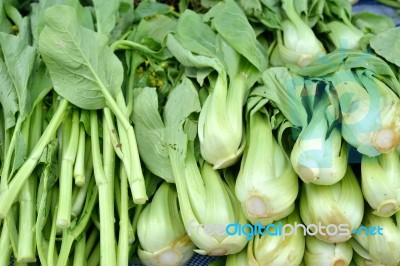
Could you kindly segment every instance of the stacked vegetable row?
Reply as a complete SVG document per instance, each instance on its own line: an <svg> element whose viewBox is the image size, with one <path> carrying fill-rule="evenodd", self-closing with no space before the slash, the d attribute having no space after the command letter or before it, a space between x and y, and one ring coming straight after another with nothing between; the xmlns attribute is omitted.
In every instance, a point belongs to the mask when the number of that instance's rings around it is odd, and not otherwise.
<svg viewBox="0 0 400 266"><path fill-rule="evenodd" d="M365 265L373 264L396 265L400 262L400 90L398 57L387 44L395 42L400 34L390 19L366 13L351 18L351 6L347 0L307 1L204 1L191 3L179 1L180 14L166 4L144 1L134 8L133 1L109 1L95 0L87 7L74 0L48 0L26 5L17 3L0 2L0 100L1 104L0 265L8 265L12 255L20 265L38 262L42 265L129 265L138 256L144 265L184 265L195 253L224 257L216 262L228 265ZM347 234L312 232L306 237L300 229L286 237L256 234L227 234L225 230L209 232L215 225L242 224L295 224L348 227ZM358 234L359 226L381 226L383 234Z"/></svg>

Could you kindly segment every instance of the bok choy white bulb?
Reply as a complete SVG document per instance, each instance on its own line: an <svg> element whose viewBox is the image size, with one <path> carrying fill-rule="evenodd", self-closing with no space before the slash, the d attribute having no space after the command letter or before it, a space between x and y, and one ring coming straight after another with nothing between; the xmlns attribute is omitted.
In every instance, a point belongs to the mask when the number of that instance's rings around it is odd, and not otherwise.
<svg viewBox="0 0 400 266"><path fill-rule="evenodd" d="M205 162L202 164L200 173L194 154L192 145L188 144L187 153L184 169L185 176L179 176L175 178L178 190L178 194L181 216L189 236L198 248L194 251L203 255L219 256L233 254L242 250L247 244L246 235L242 234L228 234L226 231L227 226L234 223L243 224L248 223L234 194L233 188L234 184L232 179L230 187L223 180L217 171L209 164Z"/></svg>
<svg viewBox="0 0 400 266"><path fill-rule="evenodd" d="M371 211L367 211L362 222L362 227L360 227L359 232L354 234L354 238L350 242L352 245L355 252L365 259L374 262L365 265L379 265L378 263L386 265L397 265L400 261L400 215L399 211L394 217L382 217L374 215ZM366 233L367 229L369 233Z"/></svg>
<svg viewBox="0 0 400 266"><path fill-rule="evenodd" d="M326 53L324 48L320 41L318 40L313 31L300 17L296 12L294 5L294 0L282 0L282 7L286 13L287 19L282 22L282 33L278 31L278 48L279 54L283 62L289 64L294 64L303 67L313 62L317 57Z"/></svg>
<svg viewBox="0 0 400 266"><path fill-rule="evenodd" d="M311 236L306 236L306 250L304 256L304 261L307 266L346 266L350 264L352 259L353 254L353 250L351 245L347 242L334 244L330 243L320 240L315 237Z"/></svg>
<svg viewBox="0 0 400 266"><path fill-rule="evenodd" d="M400 207L400 180L399 176L400 172L400 157L397 151L393 151L376 157L370 157L365 155L362 157L361 168L362 176L361 183L363 194L366 200L373 209L373 213L379 216L388 217L399 211Z"/></svg>
<svg viewBox="0 0 400 266"><path fill-rule="evenodd" d="M333 185L327 186L322 186L311 184L304 184L301 194L300 203L300 212L303 222L307 225L320 225L324 227L317 231L315 229L313 234L319 239L332 243L344 242L351 238L351 230L358 228L363 218L363 210L364 202L360 187L356 178L349 166L345 175L341 181Z"/></svg>
<svg viewBox="0 0 400 266"><path fill-rule="evenodd" d="M178 208L177 194L173 185L164 182L157 190L151 202L145 207L138 220L137 232L140 243L138 250L138 256L145 265L152 266L173 266L184 265L192 257L193 253L194 245L188 236L183 225Z"/></svg>
<svg viewBox="0 0 400 266"><path fill-rule="evenodd" d="M273 135L269 116L262 104L261 109L255 108L250 112L248 125L247 144L241 163L240 169L235 186L236 196L241 203L242 209L248 220L254 224L260 222L265 225L285 217L293 211L294 207L294 202L298 193L298 179L296 174L292 168L288 157L285 152L275 139Z"/></svg>
<svg viewBox="0 0 400 266"><path fill-rule="evenodd" d="M270 265L298 266L302 262L305 246L305 239L303 230L300 227L296 228L292 228L292 234L283 236L281 235L271 227L264 229L270 232L263 235L258 234L250 240L247 250L249 262L249 265L259 266ZM281 224L285 225L289 224L292 225L301 223L301 221L297 211L295 211L287 217L273 224L277 227ZM273 234L278 233L278 236Z"/></svg>
<svg viewBox="0 0 400 266"><path fill-rule="evenodd" d="M214 169L220 169L231 165L236 162L241 155L244 149L245 139L243 132L243 127L242 115L243 103L245 99L246 76L244 73L237 75L235 80L229 84L232 84L228 90L227 80L225 75L221 74L217 78L214 89L208 97L203 106L200 114L198 128L198 134L200 142L201 154L206 161L214 165Z"/></svg>
<svg viewBox="0 0 400 266"><path fill-rule="evenodd" d="M335 127L331 130L328 120L329 113L326 111L331 109L327 97L323 97L317 104L313 112L311 120L305 128L304 127L292 150L290 158L294 169L304 183L311 183L319 185L331 185L336 183L342 179L345 174L347 166L347 160L346 145L342 138L339 130Z"/></svg>

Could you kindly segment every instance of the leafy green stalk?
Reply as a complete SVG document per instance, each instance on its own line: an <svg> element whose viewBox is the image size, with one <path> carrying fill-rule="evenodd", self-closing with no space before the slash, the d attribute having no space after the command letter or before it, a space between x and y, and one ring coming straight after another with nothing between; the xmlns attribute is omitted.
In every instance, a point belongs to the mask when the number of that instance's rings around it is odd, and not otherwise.
<svg viewBox="0 0 400 266"><path fill-rule="evenodd" d="M94 249L90 255L87 260L86 266L95 266L102 265L101 262L102 257L101 248L101 244L97 244Z"/></svg>
<svg viewBox="0 0 400 266"><path fill-rule="evenodd" d="M128 146L124 145L122 148L125 154L129 154L129 165L125 165L125 168L128 174L128 179L135 204L144 204L147 199L143 174L142 175L141 165L138 148L135 136L132 125L127 129L118 119L118 130L119 134L123 136L123 138L127 140L125 143L128 143ZM127 107L124 99L121 93L116 98L117 103L123 111L126 119L131 115L127 113ZM126 134L120 126L120 125L124 126Z"/></svg>
<svg viewBox="0 0 400 266"><path fill-rule="evenodd" d="M85 161L85 152L87 148L85 147L86 141L86 135L84 127L85 126L81 123L79 127L78 147L75 161L73 174L75 179L75 185L82 187L86 184L85 167L87 161Z"/></svg>
<svg viewBox="0 0 400 266"><path fill-rule="evenodd" d="M36 246L35 231L31 228L35 228L36 212L36 207L37 175L33 172L26 182L20 193L20 208L19 221L20 225L19 229L19 233L23 241L18 241L19 247L18 245L19 262L24 262L24 263L36 261ZM43 104L41 101L35 108L31 117L28 117L25 121L22 131L28 144L28 152L31 152L35 145L38 141L42 133L42 127L41 127L43 116ZM24 125L28 124L28 126Z"/></svg>
<svg viewBox="0 0 400 266"><path fill-rule="evenodd" d="M98 187L99 191L100 226L100 233L101 237L100 241L101 245L101 265L116 265L115 243L114 222L113 177L114 165L114 151L112 147L111 140L107 130L107 123L103 123L104 132L103 137L103 149L104 159L101 158L98 120L96 111L91 111L90 115L92 150L93 165L96 183ZM112 165L107 164L111 161Z"/></svg>
<svg viewBox="0 0 400 266"><path fill-rule="evenodd" d="M0 195L0 219L4 218L8 212L11 206L17 197L24 184L34 169L42 153L46 146L54 137L57 130L63 119L68 106L68 101L62 99L50 122L48 126L44 131L42 135L27 159L18 171L9 185L7 190L2 191Z"/></svg>
<svg viewBox="0 0 400 266"><path fill-rule="evenodd" d="M21 132L22 122L23 120L19 117L18 117L12 136L8 145L7 144L8 147L5 154L5 159L3 163L2 164L1 181L0 186L0 191L6 190L8 187L8 183L10 179L10 173L12 165L12 161L14 150L16 145L17 137L17 133Z"/></svg>
<svg viewBox="0 0 400 266"><path fill-rule="evenodd" d="M14 204L10 210L6 218L5 219L5 223L7 224L9 235L10 242L13 252L14 256L18 259L18 242L19 240L17 228L18 208L17 204Z"/></svg>
<svg viewBox="0 0 400 266"><path fill-rule="evenodd" d="M7 223L3 223L1 232L0 237L0 251L1 249L0 256L0 265L9 265L10 263L11 256L12 252L11 244L9 239L9 235Z"/></svg>
<svg viewBox="0 0 400 266"><path fill-rule="evenodd" d="M58 207L57 222L57 226L64 229L70 226L72 202L73 171L73 167L75 160L78 148L79 126L79 111L75 109L72 113L72 117L69 116L64 120L62 128L62 157L60 175L59 180L60 194Z"/></svg>
<svg viewBox="0 0 400 266"><path fill-rule="evenodd" d="M20 138L20 132L22 124L26 117L31 113L32 109L28 87L28 83L34 63L36 51L33 47L29 46L27 40L23 34L16 36L1 32L0 35L0 46L2 51L2 55L0 59L0 69L1 73L0 78L3 87L0 91L1 99L1 103L4 108L3 111L5 114L5 126L6 130L15 125L14 130L6 151L5 157L5 161L2 172L2 176L0 190L7 189L7 185L11 178L12 172L16 170L20 165L15 165L17 160L21 160L17 143ZM13 166L11 163L13 153L15 156ZM18 117L16 123L14 116L18 111ZM23 25L27 24L26 18Z"/></svg>
<svg viewBox="0 0 400 266"><path fill-rule="evenodd" d="M83 232L81 236L79 237L75 246L73 264L73 266L80 266L85 265L86 257L85 259L85 254L86 236L86 232Z"/></svg>
<svg viewBox="0 0 400 266"><path fill-rule="evenodd" d="M127 175L123 165L120 165L120 170L119 174L120 180L120 195L120 210L119 233L118 241L117 258L117 265L121 266L125 266L129 264L129 228L132 228L129 218L128 207L128 188Z"/></svg>
<svg viewBox="0 0 400 266"><path fill-rule="evenodd" d="M122 64L107 45L107 37L79 25L76 10L68 6L58 5L47 9L45 13L46 25L41 33L39 43L39 50L48 69L56 90L61 95L79 107L84 109L95 110L109 107L123 127L126 132L127 140L124 144L130 148L130 157L132 161L125 167L128 169L133 168L128 177L131 186L134 202L142 205L147 199L143 177L133 128L124 112L124 108L119 99L123 98L121 87L123 78L123 71ZM76 66L80 66L80 71L76 72ZM65 51L60 54L60 50ZM82 95L82 91L87 92Z"/></svg>
<svg viewBox="0 0 400 266"><path fill-rule="evenodd" d="M56 227L57 216L55 215L53 215L52 220L51 232L49 240L48 249L47 260L49 265L56 265L58 260L58 254L56 246L56 241L57 225ZM57 212L57 208L58 208L56 205L55 209L55 213Z"/></svg>
<svg viewBox="0 0 400 266"><path fill-rule="evenodd" d="M85 257L86 259L89 258L90 254L94 248L97 242L98 242L99 232L97 229L98 228L93 228L86 242L85 251Z"/></svg>
<svg viewBox="0 0 400 266"><path fill-rule="evenodd" d="M85 171L85 176L88 178L85 178L85 185L81 188L80 188L78 193L72 206L71 213L74 217L77 217L81 212L83 208L85 200L87 196L87 190L88 190L91 179L93 179L93 164L91 152L88 158Z"/></svg>
<svg viewBox="0 0 400 266"><path fill-rule="evenodd" d="M54 203L57 202L58 190L58 185L52 189L52 186L56 183L58 177L55 173L55 160L57 152L58 144L57 139L54 139L46 148L43 153L41 161L45 164L42 168L41 171L38 195L37 204L37 218L35 232L36 230L36 239L38 255L41 263L44 266L48 266L47 256L48 252L49 244L45 238L45 233L51 231L51 222L48 218L52 209L52 204L56 204ZM46 227L50 227L48 231ZM55 199L54 201L51 199Z"/></svg>
<svg viewBox="0 0 400 266"><path fill-rule="evenodd" d="M76 219L71 223L70 227L63 230L62 243L58 261L56 264L62 266L67 265L70 254L71 249L73 242L81 236L86 228L88 223L90 220L91 214L95 205L97 198L98 192L94 180L91 180L88 190L88 194L86 198L85 205L81 215L78 219Z"/></svg>

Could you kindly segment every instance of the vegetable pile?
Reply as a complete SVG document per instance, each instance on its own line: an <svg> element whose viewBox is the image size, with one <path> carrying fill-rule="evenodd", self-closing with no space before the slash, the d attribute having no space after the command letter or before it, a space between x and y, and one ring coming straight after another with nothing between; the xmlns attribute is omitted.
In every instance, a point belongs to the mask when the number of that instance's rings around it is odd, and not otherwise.
<svg viewBox="0 0 400 266"><path fill-rule="evenodd" d="M122 266L138 263L146 265L185 265L195 253L219 257L213 265L328 265L400 265L400 31L389 18L371 13L352 14L349 0L233 0L171 1L167 4L154 1L111 0L41 0L37 2L0 0L0 265L27 265ZM288 236L272 229L293 224L307 226L307 232L298 227ZM254 226L266 226L269 233L253 232ZM242 225L245 230L234 233L227 228ZM346 227L345 234L331 231L342 226ZM319 225L327 230L308 230L312 225Z"/></svg>

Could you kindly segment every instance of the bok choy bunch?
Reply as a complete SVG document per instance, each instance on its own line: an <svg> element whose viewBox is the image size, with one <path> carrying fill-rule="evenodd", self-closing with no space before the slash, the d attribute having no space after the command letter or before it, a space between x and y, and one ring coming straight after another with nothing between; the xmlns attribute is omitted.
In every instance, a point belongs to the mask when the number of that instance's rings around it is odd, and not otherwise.
<svg viewBox="0 0 400 266"><path fill-rule="evenodd" d="M326 89L327 85L324 81L314 82L313 80L305 79L283 67L276 67L267 69L262 75L262 81L264 85L257 87L252 91L251 96L260 96L272 101L272 104L277 107L292 125L292 140L296 140L294 146L289 148L291 162L294 170L305 183L311 183L323 185L327 185L336 183L343 177L346 170L347 159L346 146L336 125L339 110L338 106L333 97L328 94ZM296 133L300 130L300 134Z"/></svg>
<svg viewBox="0 0 400 266"><path fill-rule="evenodd" d="M273 135L270 116L264 107L266 100L259 101L260 97L250 97L248 105L249 109L246 148L241 163L240 171L237 178L235 187L236 195L248 220L254 224L258 222L265 225L277 220L284 218L294 210L294 202L298 193L298 179L296 174L292 168L288 156ZM286 192L282 195L281 191L284 187Z"/></svg>
<svg viewBox="0 0 400 266"><path fill-rule="evenodd" d="M302 262L305 248L305 237L301 227L295 228L294 224L300 224L301 222L299 215L296 210L294 212L285 218L274 223L275 228L266 228L270 233L263 235L256 235L249 243L247 248L249 265L259 266L266 265L288 265L297 266ZM284 225L289 224L293 226L290 235L284 235L280 232L275 231L279 222Z"/></svg>
<svg viewBox="0 0 400 266"><path fill-rule="evenodd" d="M165 182L158 188L151 202L144 209L140 215L138 220L137 231L140 243L138 251L138 256L145 265L163 266L184 265L191 257L195 247L186 233L184 226L182 222L178 208L177 195L174 186Z"/></svg>
<svg viewBox="0 0 400 266"><path fill-rule="evenodd" d="M277 37L278 43L276 49L283 64L296 65L300 67L304 67L315 61L318 57L323 55L326 53L325 49L319 40L318 40L313 31L308 25L297 13L295 7L295 0L282 0L282 7L287 17L281 24L281 31L277 31Z"/></svg>
<svg viewBox="0 0 400 266"><path fill-rule="evenodd" d="M327 95L323 94L319 100L316 96L314 104L315 106L312 112L311 120L301 132L291 152L290 158L294 169L304 183L312 183L318 185L331 185L341 180L345 174L347 166L347 159L346 146L341 136L340 131L334 124L335 108L329 101Z"/></svg>
<svg viewBox="0 0 400 266"><path fill-rule="evenodd" d="M352 23L352 9L350 1L326 1L324 8L324 22L320 21L318 25L319 27L327 30L327 35L329 39L333 45L332 50L339 49L361 49L361 39L364 35L364 33L354 25Z"/></svg>
<svg viewBox="0 0 400 266"><path fill-rule="evenodd" d="M209 94L202 107L199 119L198 132L201 154L203 158L217 169L225 168L237 162L243 151L245 142L243 119L243 107L250 89L257 79L259 74L265 67L267 60L261 45L258 41L254 31L243 12L233 0L227 0L213 7L203 18L194 12L188 11L184 12L178 21L176 33L168 35L166 43L169 50L186 68L187 75L197 78L198 84L203 85L206 75L211 86ZM215 78L213 71L217 72ZM210 22L210 26L205 21ZM193 31L193 27L198 30Z"/></svg>
<svg viewBox="0 0 400 266"><path fill-rule="evenodd" d="M399 176L400 170L400 157L398 151L392 151L392 152L373 157L369 157L365 155L362 157L361 166L361 174L362 172L361 185L363 194L366 200L372 208L375 215L379 216L388 217L399 211L400 207L400 180Z"/></svg>
<svg viewBox="0 0 400 266"><path fill-rule="evenodd" d="M342 266L350 264L353 256L353 250L351 245L347 242L332 244L334 243L328 243L317 238L312 236L306 236L306 248L304 256L304 261L306 265L311 266Z"/></svg>
<svg viewBox="0 0 400 266"><path fill-rule="evenodd" d="M208 255L217 256L233 254L239 252L246 246L247 242L246 235L242 234L237 234L231 235L226 232L227 225L238 223L242 225L247 222L246 218L241 210L240 205L234 194L234 184L231 176L227 175L228 183L225 183L217 171L212 168L208 163L204 163L199 171L193 152L193 148L189 146L186 162L185 179L179 180L183 184L177 184L178 188L178 194L182 218L187 229L187 233L197 247L196 252L203 255ZM215 229L210 231L210 226ZM191 188L196 187L196 191Z"/></svg>
<svg viewBox="0 0 400 266"><path fill-rule="evenodd" d="M341 181L332 185L327 186L323 186L311 184L304 184L301 194L300 203L300 212L302 220L306 225L311 224L325 226L324 230L320 230L314 233L317 238L330 243L335 243L344 242L351 238L351 230L356 229L361 223L363 216L363 198L359 184L352 170L349 166L345 175ZM335 230L326 227L335 225Z"/></svg>
<svg viewBox="0 0 400 266"><path fill-rule="evenodd" d="M183 77L181 83L170 92L163 112L164 122L160 116L158 110L157 94L154 88L145 88L137 93L134 104L134 119L139 138L145 138L150 148L139 152L152 153L152 160L145 162L150 165L156 165L161 163L170 167L173 179L177 189L181 218L190 238L197 247L196 252L201 254L216 255L224 255L236 253L243 249L247 243L246 236L242 235L229 236L224 229L209 235L207 225L226 225L237 222L244 225L247 221L234 194L234 183L230 180L229 185L223 181L218 172L208 163L202 163L199 170L194 147L197 130L197 124L193 117L200 107L198 93L189 78ZM154 155L154 151L160 152ZM162 156L165 151L166 157Z"/></svg>
<svg viewBox="0 0 400 266"><path fill-rule="evenodd" d="M355 252L363 258L376 264L373 265L379 265L379 263L386 265L397 265L400 261L400 253L398 252L400 249L400 214L398 211L396 215L389 217L381 217L374 215L369 209L365 214L362 222L363 230L359 230L350 241ZM372 227L375 227L373 233L368 233L365 231Z"/></svg>
<svg viewBox="0 0 400 266"><path fill-rule="evenodd" d="M392 151L398 147L400 143L400 84L392 70L387 63L375 56L357 51L347 50L337 50L319 61L308 67L299 71L300 75L319 77L332 84L332 90L337 96L340 107L341 117L341 133L344 139L358 150L362 154L369 156L374 156Z"/></svg>

